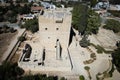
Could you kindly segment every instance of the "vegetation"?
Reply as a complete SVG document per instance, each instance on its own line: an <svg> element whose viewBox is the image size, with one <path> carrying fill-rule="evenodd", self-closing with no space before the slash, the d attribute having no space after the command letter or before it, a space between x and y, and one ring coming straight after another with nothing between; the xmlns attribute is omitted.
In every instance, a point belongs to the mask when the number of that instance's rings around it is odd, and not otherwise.
<svg viewBox="0 0 120 80"><path fill-rule="evenodd" d="M103 28L111 30L114 30L112 31L116 33L120 32L120 22L113 19L108 19L105 26L103 26Z"/></svg>
<svg viewBox="0 0 120 80"><path fill-rule="evenodd" d="M23 80L58 80L58 77L57 76L53 77L55 76L51 76L47 77L46 75L42 75L36 74L38 75L30 75L24 76L18 79Z"/></svg>
<svg viewBox="0 0 120 80"><path fill-rule="evenodd" d="M84 68L88 73L89 76L88 76L90 80L92 79L91 75L90 74L90 70L89 72L90 68L89 66L85 66Z"/></svg>
<svg viewBox="0 0 120 80"><path fill-rule="evenodd" d="M28 2L28 0L16 0L17 3L24 3Z"/></svg>
<svg viewBox="0 0 120 80"><path fill-rule="evenodd" d="M120 17L120 11L116 10L108 10L108 12L112 14L112 15L116 17Z"/></svg>
<svg viewBox="0 0 120 80"><path fill-rule="evenodd" d="M117 70L120 72L120 46L117 46L117 50L116 48L112 54L113 61L112 61L114 65L115 65ZM120 44L119 42L118 44Z"/></svg>
<svg viewBox="0 0 120 80"><path fill-rule="evenodd" d="M80 46L83 47L88 47L90 45L90 41L88 39L87 41L87 36L83 36L82 40L79 42Z"/></svg>
<svg viewBox="0 0 120 80"><path fill-rule="evenodd" d="M91 7L95 7L95 5L96 5L98 0L90 0Z"/></svg>
<svg viewBox="0 0 120 80"><path fill-rule="evenodd" d="M73 27L77 30L82 34L84 34L85 29L87 25L87 11L88 7L86 5L80 4L76 4L73 9L72 14L72 23ZM84 14L83 15L83 13L84 13Z"/></svg>
<svg viewBox="0 0 120 80"><path fill-rule="evenodd" d="M79 80L85 80L84 76L82 75L80 75Z"/></svg>
<svg viewBox="0 0 120 80"><path fill-rule="evenodd" d="M4 62L1 66L0 64L0 80L18 80L16 79L24 73L24 70L17 66L19 65L16 63L12 64L8 62Z"/></svg>
<svg viewBox="0 0 120 80"><path fill-rule="evenodd" d="M26 40L27 39L23 36L21 36L17 39L22 42Z"/></svg>
<svg viewBox="0 0 120 80"><path fill-rule="evenodd" d="M97 53L103 53L103 52L107 54L110 54L114 51L108 51L104 49L104 48L99 45L96 45L92 43L89 44L91 45L97 49Z"/></svg>
<svg viewBox="0 0 120 80"><path fill-rule="evenodd" d="M38 20L36 19L32 19L34 20L28 20L24 22L26 23L22 26L25 28L28 30L29 30L33 33L37 32L39 29L38 24Z"/></svg>
<svg viewBox="0 0 120 80"><path fill-rule="evenodd" d="M17 21L17 14L27 14L31 12L29 4L24 4L26 5L22 6L18 3L19 4L13 4L13 2L11 2L10 5L4 6L0 6L0 22L4 21L8 21L12 23L18 22Z"/></svg>
<svg viewBox="0 0 120 80"><path fill-rule="evenodd" d="M18 64L16 63L5 62L1 65L0 66L0 80L58 80L58 77L56 76L48 76L48 77L45 75L35 74L37 75L24 75L23 77L24 71L22 68L18 67ZM61 77L61 80L65 80L64 76L62 79Z"/></svg>
<svg viewBox="0 0 120 80"><path fill-rule="evenodd" d="M64 78L66 77L61 77L60 80L68 80Z"/></svg>
<svg viewBox="0 0 120 80"><path fill-rule="evenodd" d="M113 64L112 63L112 68L109 72L110 77L114 76L113 75L113 73L115 69Z"/></svg>
<svg viewBox="0 0 120 80"><path fill-rule="evenodd" d="M100 16L92 10L90 8L88 11L88 19L87 20L88 24L87 22L86 34L93 34L91 33L96 34L97 34L100 26L101 21L100 20Z"/></svg>
<svg viewBox="0 0 120 80"><path fill-rule="evenodd" d="M120 0L109 0L110 2L110 4L120 4Z"/></svg>
<svg viewBox="0 0 120 80"><path fill-rule="evenodd" d="M97 34L100 26L100 16L92 10L90 8L89 10L87 6L82 4L77 4L79 5L75 5L72 12L72 24L75 29L79 31L82 35L85 34L93 34L91 33L96 34Z"/></svg>
<svg viewBox="0 0 120 80"><path fill-rule="evenodd" d="M9 33L9 32L13 33L17 31L17 30L13 28L6 25L2 25L4 26L0 27L0 34L5 33Z"/></svg>
<svg viewBox="0 0 120 80"><path fill-rule="evenodd" d="M28 0L16 0L16 3L23 3L28 2ZM13 3L14 0L3 0L7 3Z"/></svg>
<svg viewBox="0 0 120 80"><path fill-rule="evenodd" d="M89 71L90 67L89 66L85 66L84 69L88 71Z"/></svg>

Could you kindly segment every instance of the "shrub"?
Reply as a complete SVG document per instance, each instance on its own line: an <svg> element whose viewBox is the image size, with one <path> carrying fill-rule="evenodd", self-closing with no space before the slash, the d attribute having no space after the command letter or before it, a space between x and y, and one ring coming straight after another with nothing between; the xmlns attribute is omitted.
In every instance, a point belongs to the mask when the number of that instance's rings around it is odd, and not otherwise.
<svg viewBox="0 0 120 80"><path fill-rule="evenodd" d="M114 76L113 75L113 73L115 69L113 64L112 63L112 68L109 72L110 77Z"/></svg>
<svg viewBox="0 0 120 80"><path fill-rule="evenodd" d="M111 30L115 33L116 33L120 32L120 22L113 19L108 19L105 26L103 26L103 28Z"/></svg>
<svg viewBox="0 0 120 80"><path fill-rule="evenodd" d="M14 34L15 30L14 28L10 28L9 30L12 34L13 32Z"/></svg>
<svg viewBox="0 0 120 80"><path fill-rule="evenodd" d="M80 75L79 78L79 80L85 80L84 76L82 75Z"/></svg>
<svg viewBox="0 0 120 80"><path fill-rule="evenodd" d="M89 44L91 45L97 49L97 53L103 53L103 52L107 54L110 54L114 51L108 51L104 49L104 48L99 45L96 45L92 43Z"/></svg>
<svg viewBox="0 0 120 80"><path fill-rule="evenodd" d="M63 78L60 78L60 80L66 80L65 77L61 77Z"/></svg>
<svg viewBox="0 0 120 80"><path fill-rule="evenodd" d="M103 53L104 52L104 48L100 47L102 46L97 45L96 48L98 53Z"/></svg>
<svg viewBox="0 0 120 80"><path fill-rule="evenodd" d="M21 36L17 39L22 42L26 40L27 39L23 36Z"/></svg>
<svg viewBox="0 0 120 80"><path fill-rule="evenodd" d="M85 66L84 68L85 70L89 70L91 68L89 66Z"/></svg>
<svg viewBox="0 0 120 80"><path fill-rule="evenodd" d="M120 72L120 48L118 46L117 50L116 48L112 54L112 59L113 57L112 61L114 65L115 65L117 70Z"/></svg>
<svg viewBox="0 0 120 80"><path fill-rule="evenodd" d="M88 38L86 37L85 35L79 43L81 47L88 47L90 45L90 41L86 39Z"/></svg>
<svg viewBox="0 0 120 80"><path fill-rule="evenodd" d="M112 15L116 17L120 17L120 11L114 10L108 10L108 12L112 14Z"/></svg>

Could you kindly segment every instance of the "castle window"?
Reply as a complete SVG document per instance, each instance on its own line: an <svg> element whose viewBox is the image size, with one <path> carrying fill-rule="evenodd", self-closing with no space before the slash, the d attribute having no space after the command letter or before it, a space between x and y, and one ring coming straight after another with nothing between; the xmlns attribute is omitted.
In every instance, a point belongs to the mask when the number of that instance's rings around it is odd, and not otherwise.
<svg viewBox="0 0 120 80"><path fill-rule="evenodd" d="M59 30L59 28L56 28L56 30Z"/></svg>
<svg viewBox="0 0 120 80"><path fill-rule="evenodd" d="M44 29L47 30L47 28Z"/></svg>

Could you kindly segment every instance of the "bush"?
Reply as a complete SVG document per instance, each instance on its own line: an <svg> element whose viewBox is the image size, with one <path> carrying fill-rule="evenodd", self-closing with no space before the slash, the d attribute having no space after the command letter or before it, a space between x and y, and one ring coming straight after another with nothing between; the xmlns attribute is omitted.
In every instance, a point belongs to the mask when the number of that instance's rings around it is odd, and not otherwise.
<svg viewBox="0 0 120 80"><path fill-rule="evenodd" d="M86 37L85 35L79 43L81 47L85 47L84 48L89 46L90 45L90 41L86 39L88 38Z"/></svg>
<svg viewBox="0 0 120 80"><path fill-rule="evenodd" d="M100 47L102 46L97 45L96 48L98 53L103 53L105 51L104 48Z"/></svg>
<svg viewBox="0 0 120 80"><path fill-rule="evenodd" d="M6 29L10 28L6 25L3 25L2 30L5 34L6 33L9 31Z"/></svg>
<svg viewBox="0 0 120 80"><path fill-rule="evenodd" d="M84 76L82 75L80 75L79 80L85 80Z"/></svg>
<svg viewBox="0 0 120 80"><path fill-rule="evenodd" d="M113 73L115 69L113 64L112 63L112 68L109 72L110 77L114 76L113 75Z"/></svg>
<svg viewBox="0 0 120 80"><path fill-rule="evenodd" d="M63 77L61 78L59 79L61 80L67 80Z"/></svg>
<svg viewBox="0 0 120 80"><path fill-rule="evenodd" d="M101 24L100 17L95 11L94 11L90 9L89 8L88 13L87 25L86 30L86 34L93 34L91 33L96 34L97 34L100 26L101 25L100 22Z"/></svg>
<svg viewBox="0 0 120 80"><path fill-rule="evenodd" d="M11 17L9 21L11 23L16 23L17 21L17 17L15 16L13 17Z"/></svg>
<svg viewBox="0 0 120 80"><path fill-rule="evenodd" d="M90 68L89 66L85 66L84 69L88 71Z"/></svg>
<svg viewBox="0 0 120 80"><path fill-rule="evenodd" d="M108 12L112 14L112 15L116 17L120 17L120 11L114 10L108 10Z"/></svg>
<svg viewBox="0 0 120 80"><path fill-rule="evenodd" d="M103 26L103 28L111 30L113 30L114 33L116 33L120 32L120 22L113 19L108 19L105 26Z"/></svg>
<svg viewBox="0 0 120 80"><path fill-rule="evenodd" d="M14 28L10 28L9 30L12 34L13 33L16 31Z"/></svg>
<svg viewBox="0 0 120 80"><path fill-rule="evenodd" d="M27 39L23 36L21 36L17 39L22 42L26 40Z"/></svg>
<svg viewBox="0 0 120 80"><path fill-rule="evenodd" d="M108 51L104 49L104 48L99 45L96 45L92 43L89 44L91 45L97 49L97 53L103 53L103 52L107 54L110 54L114 51Z"/></svg>
<svg viewBox="0 0 120 80"><path fill-rule="evenodd" d="M117 70L120 72L120 48L118 46L117 50L116 48L112 54L112 59L113 57L112 61L114 65L115 65Z"/></svg>

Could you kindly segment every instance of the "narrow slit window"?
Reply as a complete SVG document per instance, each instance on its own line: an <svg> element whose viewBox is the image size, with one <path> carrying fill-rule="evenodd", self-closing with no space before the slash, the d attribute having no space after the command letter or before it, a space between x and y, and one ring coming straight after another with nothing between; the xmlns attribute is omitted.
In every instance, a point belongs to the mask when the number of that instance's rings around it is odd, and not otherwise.
<svg viewBox="0 0 120 80"><path fill-rule="evenodd" d="M44 29L47 30L47 28Z"/></svg>
<svg viewBox="0 0 120 80"><path fill-rule="evenodd" d="M56 30L59 30L59 28L56 28Z"/></svg>

